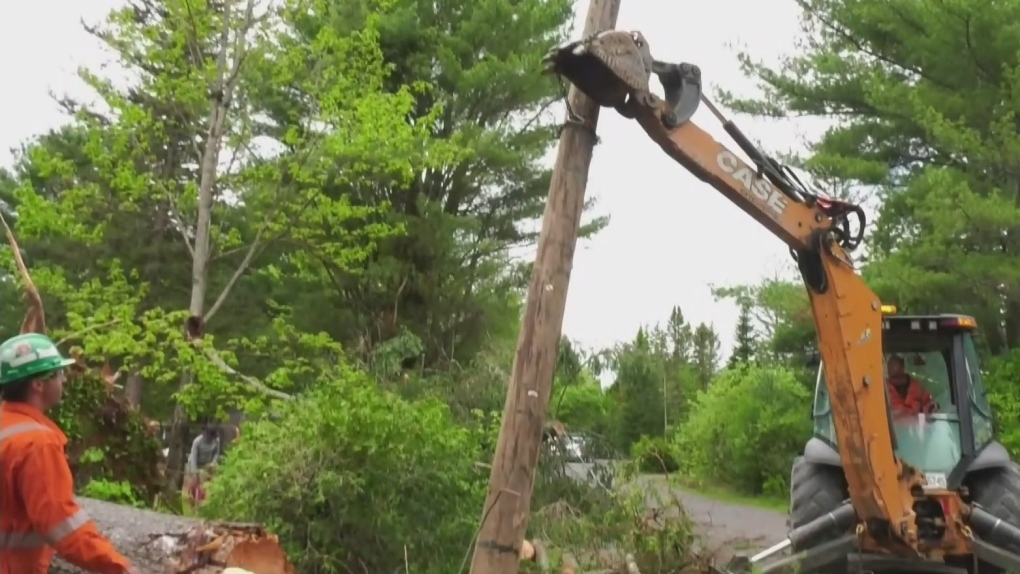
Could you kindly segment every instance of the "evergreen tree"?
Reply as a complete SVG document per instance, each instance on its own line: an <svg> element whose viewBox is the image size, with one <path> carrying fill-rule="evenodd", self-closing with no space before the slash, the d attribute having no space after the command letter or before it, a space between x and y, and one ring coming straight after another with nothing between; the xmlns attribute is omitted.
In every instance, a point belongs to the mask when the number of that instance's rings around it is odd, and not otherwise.
<svg viewBox="0 0 1020 574"><path fill-rule="evenodd" d="M751 303L748 301L742 301L740 307L740 311L734 337L734 346L733 351L726 367L731 368L739 364L752 364L755 360L757 342L751 314Z"/></svg>
<svg viewBox="0 0 1020 574"><path fill-rule="evenodd" d="M616 352L616 379L614 383L617 404L619 405L617 412L616 439L617 446L625 452L629 452L630 447L643 436L663 436L665 431L664 402L663 392L665 372L662 361L651 349L649 343L649 336L645 329L640 328L633 343L621 346Z"/></svg>
<svg viewBox="0 0 1020 574"><path fill-rule="evenodd" d="M679 306L674 306L671 310L669 318L667 322L666 330L670 347L670 351L671 359L675 365L686 364L690 360L692 336L690 325L686 322Z"/></svg>
<svg viewBox="0 0 1020 574"><path fill-rule="evenodd" d="M692 363L697 379L698 387L703 390L707 389L718 368L720 360L720 339L712 326L701 323L696 328L692 336Z"/></svg>

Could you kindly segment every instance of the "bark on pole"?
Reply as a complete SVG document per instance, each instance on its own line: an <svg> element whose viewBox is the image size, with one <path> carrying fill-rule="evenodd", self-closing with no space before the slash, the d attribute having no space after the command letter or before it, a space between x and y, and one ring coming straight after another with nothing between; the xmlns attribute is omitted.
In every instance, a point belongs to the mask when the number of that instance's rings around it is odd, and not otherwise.
<svg viewBox="0 0 1020 574"><path fill-rule="evenodd" d="M520 551L528 523L535 472L556 363L570 276L594 145L599 106L571 85L568 97L571 109L590 124L592 130L573 123L567 124L561 135L540 235L497 445L491 469L489 486L470 568L470 574L514 574L518 572ZM584 35L615 28L621 0L591 0L584 29Z"/></svg>

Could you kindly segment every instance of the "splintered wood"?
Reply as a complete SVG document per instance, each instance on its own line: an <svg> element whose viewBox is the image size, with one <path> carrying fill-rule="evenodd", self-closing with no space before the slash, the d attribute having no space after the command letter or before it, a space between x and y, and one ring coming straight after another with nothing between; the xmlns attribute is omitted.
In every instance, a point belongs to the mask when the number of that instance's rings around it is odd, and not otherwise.
<svg viewBox="0 0 1020 574"><path fill-rule="evenodd" d="M295 574L296 570L290 563L276 536L268 532L260 525L229 523L201 523L185 533L175 535L169 534L154 536L147 550L151 553L164 556L168 574Z"/></svg>

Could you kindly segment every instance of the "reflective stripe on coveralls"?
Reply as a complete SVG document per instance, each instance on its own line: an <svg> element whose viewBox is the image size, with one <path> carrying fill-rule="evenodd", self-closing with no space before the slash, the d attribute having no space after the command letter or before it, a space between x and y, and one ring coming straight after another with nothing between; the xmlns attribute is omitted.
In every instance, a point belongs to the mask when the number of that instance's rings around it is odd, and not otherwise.
<svg viewBox="0 0 1020 574"><path fill-rule="evenodd" d="M48 532L44 534L33 532L12 532L0 531L0 550L16 550L37 548L55 545L81 527L88 523L90 519L83 509L58 524ZM49 432L50 428L38 423L19 423L0 431L0 442L10 437L27 432L42 430Z"/></svg>

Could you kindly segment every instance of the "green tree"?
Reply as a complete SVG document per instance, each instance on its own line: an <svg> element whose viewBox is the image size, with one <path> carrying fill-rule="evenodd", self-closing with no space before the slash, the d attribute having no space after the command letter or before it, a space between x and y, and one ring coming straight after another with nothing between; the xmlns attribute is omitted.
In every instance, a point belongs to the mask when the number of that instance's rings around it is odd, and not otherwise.
<svg viewBox="0 0 1020 574"><path fill-rule="evenodd" d="M372 572L391 572L410 566L413 572L449 572L463 555L463 540L474 531L484 496L486 476L474 466L480 457L481 436L454 422L446 405L434 398L411 403L378 388L372 379L342 364L330 373L329 380L299 400L280 407L274 420L250 424L210 484L208 503L201 508L207 516L230 520L251 520L265 523L280 537L301 572L341 572L360 568Z"/></svg>
<svg viewBox="0 0 1020 574"><path fill-rule="evenodd" d="M615 443L624 452L629 452L632 445L643 436L663 436L668 414L665 408L663 390L666 377L662 356L654 352L650 338L645 328L640 328L632 342L620 345L613 351L613 366L616 376L610 392L616 405Z"/></svg>
<svg viewBox="0 0 1020 574"><path fill-rule="evenodd" d="M722 372L705 391L699 393L690 418L676 430L673 441L678 454L677 459L685 473L708 484L729 486L751 494L766 493L784 496L788 494L790 462L810 435L811 421L804 416L804 406L810 401L810 394L796 379L794 373L782 367L759 367L741 364Z"/></svg>
<svg viewBox="0 0 1020 574"><path fill-rule="evenodd" d="M177 391L169 468L179 470L186 433L186 415L222 414L226 406L241 406L251 394L281 397L270 386L302 389L294 368L313 369L316 360L335 360L333 349L317 357L296 349L323 342L296 329L273 291L293 293L327 275L317 262L324 258L343 268L360 266L373 249L373 241L394 231L378 219L386 204L356 207L345 197L325 194L321 181L356 182L373 178L399 182L457 155L455 142L433 139L433 117L425 109L413 125L405 119L417 105L414 92L425 86L384 89L388 72L373 21L345 36L322 34L313 44L274 42L316 5L294 0L258 19L251 2L197 6L170 0L116 10L96 33L140 79L127 89L85 70L81 75L106 105L93 108L66 101L77 123L31 146L21 159L20 180L13 193L19 236L46 258L34 261L33 270L44 292L59 302L57 327L79 333L89 355L114 359L118 366ZM309 113L290 121L288 131L268 130L256 120L259 88L282 84L303 95ZM270 385L235 374L232 353L220 353L211 344L223 334L233 348L251 355ZM251 289L235 308L229 295L247 278ZM316 76L295 76L300 64L320 67ZM257 139L262 145L282 149L280 153L262 153L253 146ZM220 309L235 321L217 328ZM290 280L281 282L281 267Z"/></svg>
<svg viewBox="0 0 1020 574"><path fill-rule="evenodd" d="M802 283L773 277L763 280L757 284L733 286L713 289L713 295L718 299L731 299L740 305L747 304L753 327L757 335L758 359L770 362L779 362L798 369L803 363L806 353L814 349L816 342L814 319L805 288Z"/></svg>
<svg viewBox="0 0 1020 574"><path fill-rule="evenodd" d="M687 323L679 306L674 306L671 310L666 325L665 330L668 338L670 358L675 366L686 364L690 361L692 338L691 326Z"/></svg>
<svg viewBox="0 0 1020 574"><path fill-rule="evenodd" d="M319 264L330 273L314 291L329 291L338 310L324 314L318 294L301 302L300 312L309 330L327 331L355 352L367 353L405 328L422 342L420 352L404 365L424 372L469 360L484 347L516 336L519 313L518 290L528 275L507 255L510 249L531 244L536 234L527 228L542 213L551 173L541 162L556 132L544 111L560 95L558 85L537 73L537 63L548 48L563 40L572 5L568 0L545 0L425 3L408 0L389 1L381 11L372 0L357 0L341 5L330 5L300 20L293 43L310 43L322 33L348 34L372 22L389 71L384 89L395 90L404 85L430 87L416 91L413 109L405 118L411 126L426 120L435 139L453 143L459 152L441 165L426 166L411 179L378 179L370 185L326 184L327 193L347 196L353 205L390 205L383 221L402 230L401 234L379 240L371 257L353 269L326 259ZM301 99L289 95L288 85L272 85L275 121L283 126L292 114L304 115ZM296 73L316 76L318 68L308 67ZM601 225L597 219L583 231L587 233ZM430 118L433 109L441 109L434 124Z"/></svg>
<svg viewBox="0 0 1020 574"><path fill-rule="evenodd" d="M746 365L753 364L757 356L757 338L751 313L751 302L745 299L740 302L738 320L735 330L733 350L727 364L728 369L742 364Z"/></svg>
<svg viewBox="0 0 1020 574"><path fill-rule="evenodd" d="M1020 6L1013 3L989 4L972 0L950 3L892 3L875 0L801 0L804 45L776 67L741 56L746 72L758 79L766 91L761 99L726 98L740 111L778 116L823 115L840 120L812 145L806 166L817 176L872 190L883 203L870 242L866 275L883 300L912 312L961 311L975 314L984 326L984 342L993 354L1020 346L1020 207L1016 199L1020 181L1015 174L1020 141L1014 119L1020 108L1015 82L1020 57L1012 47L1020 40L1020 31L1000 25L1020 15Z"/></svg>
<svg viewBox="0 0 1020 574"><path fill-rule="evenodd" d="M570 431L584 431L604 435L610 430L610 404L607 396L589 368L590 358L587 353L565 337L561 341L549 411L549 417L565 424Z"/></svg>
<svg viewBox="0 0 1020 574"><path fill-rule="evenodd" d="M590 379L563 386L555 391L550 410L550 418L563 422L570 431L582 431L605 435L610 431L610 410L611 404L598 381Z"/></svg>
<svg viewBox="0 0 1020 574"><path fill-rule="evenodd" d="M694 331L692 338L692 362L697 384L699 390L707 390L709 384L716 374L721 362L720 340L713 327L701 322Z"/></svg>

